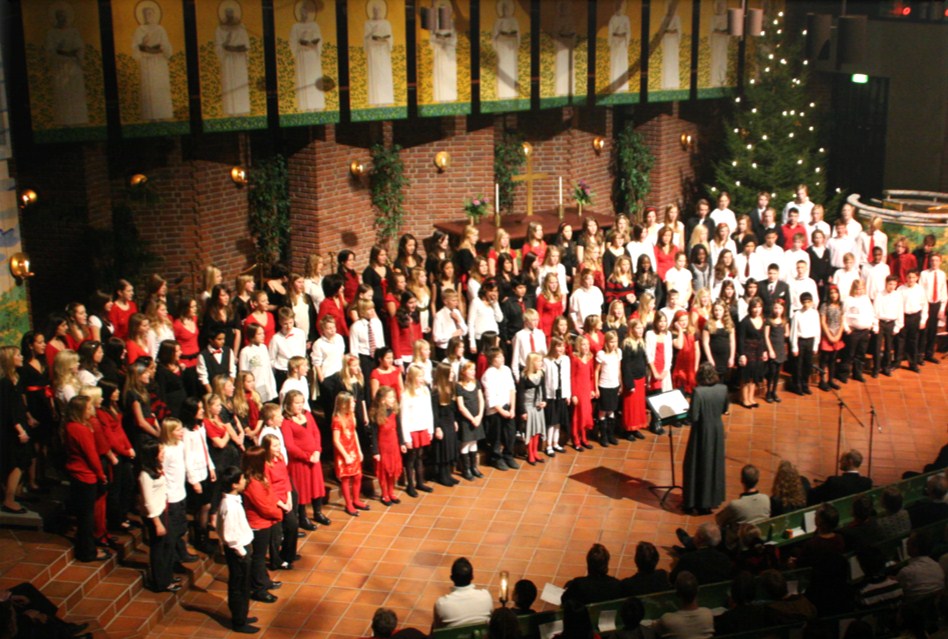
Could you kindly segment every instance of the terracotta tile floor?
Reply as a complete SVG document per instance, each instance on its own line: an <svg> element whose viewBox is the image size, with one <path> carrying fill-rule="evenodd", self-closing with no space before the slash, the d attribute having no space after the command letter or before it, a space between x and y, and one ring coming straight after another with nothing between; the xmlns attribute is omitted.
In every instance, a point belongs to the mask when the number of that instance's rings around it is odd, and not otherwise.
<svg viewBox="0 0 948 639"><path fill-rule="evenodd" d="M441 487L415 501L402 494L402 504L386 509L376 502L356 520L335 507L329 511L334 524L310 534L301 545L303 557L294 570L273 576L285 582L274 605L254 603L251 609L268 638L358 637L367 633L372 613L380 605L395 609L401 624L429 629L434 600L449 589L449 565L461 554L473 560L476 584L496 588L499 570L508 570L512 579L530 578L541 588L548 581L562 586L570 577L584 573L584 554L591 543L602 542L612 551L611 573L624 577L634 572L634 549L639 539L651 540L663 550L665 566L676 526L692 529L703 519L661 509L649 486L670 483L668 436L579 453L570 451L536 467L504 472L483 468L486 478L450 489ZM948 406L948 360L938 365L925 365L920 376L903 369L892 377L845 385L840 395L868 425L871 395L883 429L875 435L871 473L877 484L897 480L905 469L918 469L933 459L946 440ZM762 469L762 487L769 488L776 466L783 457L792 460L806 476L821 478L834 471L838 410L835 396L817 391L807 399L784 393L781 405L763 404L752 412L735 406L726 420L727 494L729 499L741 492L737 479L741 465L752 461ZM194 591L148 636L156 638L230 636L226 603L226 567L217 565L214 580L206 591ZM842 448L858 447L868 458L869 432L845 414ZM680 470L688 429L674 430L676 464ZM668 502L677 507L677 493Z"/></svg>

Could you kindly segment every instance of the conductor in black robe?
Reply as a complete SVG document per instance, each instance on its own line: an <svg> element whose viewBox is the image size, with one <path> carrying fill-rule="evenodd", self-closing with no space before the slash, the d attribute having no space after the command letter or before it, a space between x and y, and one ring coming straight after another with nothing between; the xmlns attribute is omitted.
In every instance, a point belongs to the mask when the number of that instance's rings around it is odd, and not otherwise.
<svg viewBox="0 0 948 639"><path fill-rule="evenodd" d="M682 508L689 513L695 511L699 514L708 514L723 502L725 497L725 461L724 434L722 416L729 408L727 387L721 383L713 366L706 362L701 365L697 374L697 386L692 398L689 414L691 429L684 460L683 477L683 497Z"/></svg>

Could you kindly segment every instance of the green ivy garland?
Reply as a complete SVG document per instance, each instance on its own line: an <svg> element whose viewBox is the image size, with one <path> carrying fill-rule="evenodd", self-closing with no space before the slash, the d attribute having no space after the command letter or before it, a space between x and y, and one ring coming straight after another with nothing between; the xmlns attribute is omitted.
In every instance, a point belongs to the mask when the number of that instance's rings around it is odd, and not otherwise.
<svg viewBox="0 0 948 639"><path fill-rule="evenodd" d="M654 155L645 143L643 137L634 131L633 123L629 122L620 132L614 145L612 161L612 169L614 178L612 198L615 212L636 215L640 212L644 199L651 190L650 173L655 161Z"/></svg>
<svg viewBox="0 0 948 639"><path fill-rule="evenodd" d="M258 262L267 265L271 265L284 259L289 242L290 215L289 177L285 158L280 154L256 163L249 171L249 187L248 196L249 210L248 225L256 243Z"/></svg>
<svg viewBox="0 0 948 639"><path fill-rule="evenodd" d="M513 177L519 174L519 170L526 162L526 157L523 152L522 146L524 139L522 135L513 131L505 131L502 140L494 147L494 175L495 181L499 186L500 197L499 210L507 212L511 211L513 207L515 190L519 183L513 181Z"/></svg>
<svg viewBox="0 0 948 639"><path fill-rule="evenodd" d="M410 185L404 174L404 165L400 155L401 147L397 145L387 149L379 143L371 147L372 167L369 177L371 200L376 210L375 224L378 242L383 245L390 243L398 234L402 226L406 213L404 209L404 189Z"/></svg>

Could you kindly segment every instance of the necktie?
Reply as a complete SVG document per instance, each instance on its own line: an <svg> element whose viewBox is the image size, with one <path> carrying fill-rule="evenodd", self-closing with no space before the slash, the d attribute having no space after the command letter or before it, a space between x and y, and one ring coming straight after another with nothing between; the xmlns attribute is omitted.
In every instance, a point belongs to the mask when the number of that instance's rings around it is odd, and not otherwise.
<svg viewBox="0 0 948 639"><path fill-rule="evenodd" d="M556 398L557 400L562 399L562 382L561 367L561 363L558 358L555 362L555 364L557 371L557 381Z"/></svg>
<svg viewBox="0 0 948 639"><path fill-rule="evenodd" d="M933 304L939 303L938 302L939 275L937 271L933 273L933 286L931 302Z"/></svg>
<svg viewBox="0 0 948 639"><path fill-rule="evenodd" d="M874 233L870 236L869 253L868 258L871 259L874 253L875 244L874 237Z"/></svg>
<svg viewBox="0 0 948 639"><path fill-rule="evenodd" d="M368 338L369 356L374 355L376 350L377 345L375 335L373 329L371 320L367 320L368 334Z"/></svg>
<svg viewBox="0 0 948 639"><path fill-rule="evenodd" d="M772 295L774 292L775 288L775 284L773 283L772 282L769 286L769 293Z"/></svg>
<svg viewBox="0 0 948 639"><path fill-rule="evenodd" d="M529 337L531 353L536 352L535 340L533 331L531 331Z"/></svg>
<svg viewBox="0 0 948 639"><path fill-rule="evenodd" d="M219 355L222 354L222 349L215 349L210 352L215 355Z"/></svg>
<svg viewBox="0 0 948 639"><path fill-rule="evenodd" d="M745 277L749 277L750 275L750 258L748 255L746 259L745 273Z"/></svg>
<svg viewBox="0 0 948 639"><path fill-rule="evenodd" d="M525 307L525 302L524 304L523 300L518 300L518 303L521 309L521 313L525 312L526 308Z"/></svg>

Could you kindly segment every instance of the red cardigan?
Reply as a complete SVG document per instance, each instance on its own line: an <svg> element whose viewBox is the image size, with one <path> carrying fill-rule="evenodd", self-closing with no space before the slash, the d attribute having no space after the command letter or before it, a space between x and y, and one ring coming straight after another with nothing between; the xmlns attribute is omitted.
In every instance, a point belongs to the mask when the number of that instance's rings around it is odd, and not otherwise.
<svg viewBox="0 0 948 639"><path fill-rule="evenodd" d="M112 451L119 455L130 457L132 452L132 447L122 426L121 421L121 416L115 416L101 408L97 410L96 416L107 435L109 439Z"/></svg>
<svg viewBox="0 0 948 639"><path fill-rule="evenodd" d="M287 494L292 491L292 486L287 467L285 462L281 459L274 459L271 463L267 463L265 468L267 480L269 481L276 502L284 501Z"/></svg>
<svg viewBox="0 0 948 639"><path fill-rule="evenodd" d="M91 428L84 424L73 422L68 422L65 429L66 462L65 467L70 476L78 481L88 484L93 484L99 481L107 481L97 453L94 434Z"/></svg>
<svg viewBox="0 0 948 639"><path fill-rule="evenodd" d="M282 520L282 512L277 505L277 500L271 487L263 482L250 478L243 494L243 502L248 522L251 528L255 530L267 529Z"/></svg>

